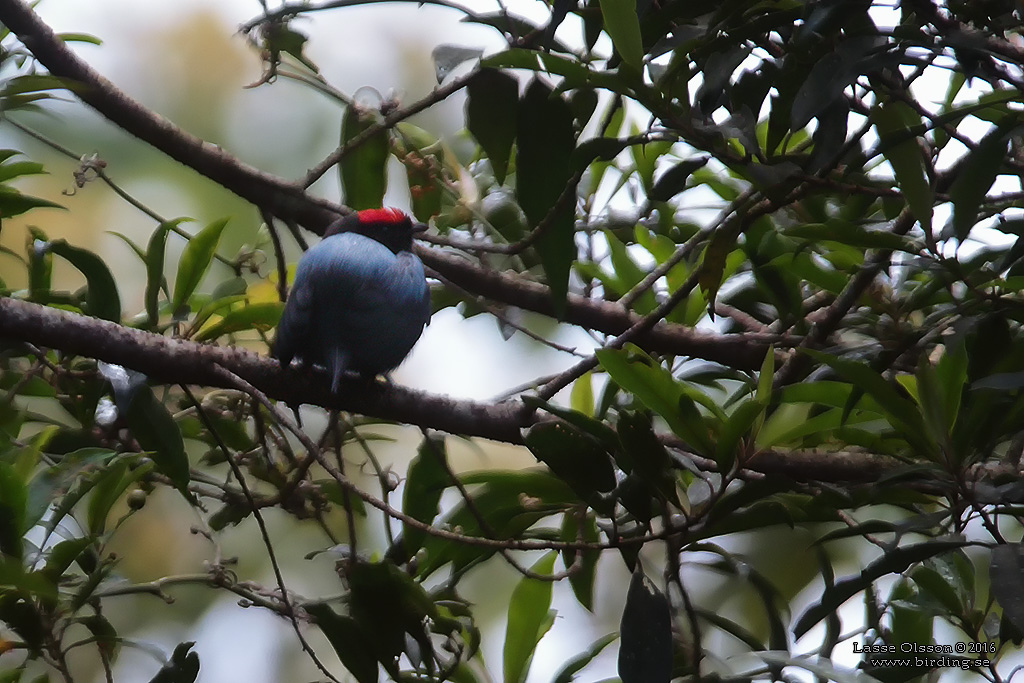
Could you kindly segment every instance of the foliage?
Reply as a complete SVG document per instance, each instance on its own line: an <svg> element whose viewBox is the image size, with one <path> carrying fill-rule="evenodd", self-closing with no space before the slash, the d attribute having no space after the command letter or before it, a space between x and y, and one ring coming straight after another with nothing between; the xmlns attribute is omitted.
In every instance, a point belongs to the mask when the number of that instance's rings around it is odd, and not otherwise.
<svg viewBox="0 0 1024 683"><path fill-rule="evenodd" d="M339 116L342 145L318 170L338 166L345 202L357 210L381 203L391 156L405 167L414 214L434 227L432 252L458 251L475 271L458 282L437 263L433 306L495 317L504 332L545 340L511 313L522 307L584 327L596 338L594 353L509 400L513 440L536 456L534 469L455 472L445 438L427 431L398 486L375 454L381 416L329 412L324 432L305 437L279 406L242 381L226 391L155 382L132 372L135 347L112 347L123 366L13 337L0 322L0 640L5 682L36 674L76 678L68 653L90 647L108 676L122 649L137 645L106 616L117 597L189 584L230 592L293 623L297 639L313 624L333 650L341 667L317 663L325 677L347 672L357 681L489 681L476 609L462 594L463 581L501 560L523 575L510 593L501 672L507 683L526 681L538 645L555 622L551 585L564 579L586 611L610 601L597 561L623 562L634 578L611 592L623 600L617 674L624 683L710 677L781 680L795 669L820 679L901 681L956 669L1005 681L1024 638L1024 563L1020 541L1024 342L1021 323L1024 192L1010 187L1024 170L1024 91L1018 12L1013 2L795 2L555 0L545 26L502 12L465 17L502 33L508 48L482 58L473 50L447 50L437 91L420 104L349 105ZM4 249L5 268L22 269L28 287L15 292L0 279L2 295L188 342L266 346L282 309L277 290L289 276L277 223L295 223L255 193L267 227L233 260L220 253L227 216L189 232L186 218L158 221L145 248L126 240L146 271L142 310L125 310L114 268L78 244L48 238L43 210L23 252ZM122 582L111 543L157 489L174 490L201 518L209 541L252 516L275 568L276 586L235 575L220 555L202 576L170 576L147 585ZM334 556L342 597L298 595L283 580L263 514L270 507L323 534L307 553ZM245 28L267 65L261 88L284 76L328 92L293 23L332 7L303 3L268 11ZM44 72L45 55L4 29L1 97L5 124L74 83ZM464 88L471 154L464 157L405 117ZM5 218L58 204L16 190L17 179L45 169L5 149L0 152L0 214ZM152 681L196 681L201 662L189 641L178 646ZM570 682L615 639L608 635L566 661L552 679ZM85 285L74 293L53 288L54 260L80 271ZM373 470L381 495L355 487L353 462ZM786 527L803 532L788 544L780 554L769 539ZM91 159L76 176L80 188L104 173ZM841 654L862 653L856 671L831 662ZM381 389L381 415L404 415ZM169 264L167 243L186 240L181 256ZM384 545L368 545L370 524L383 528ZM472 62L468 76L446 75L461 59ZM225 180L238 166L206 174L243 194ZM694 586L717 586L724 606ZM910 667L886 660L910 653L918 655Z"/></svg>

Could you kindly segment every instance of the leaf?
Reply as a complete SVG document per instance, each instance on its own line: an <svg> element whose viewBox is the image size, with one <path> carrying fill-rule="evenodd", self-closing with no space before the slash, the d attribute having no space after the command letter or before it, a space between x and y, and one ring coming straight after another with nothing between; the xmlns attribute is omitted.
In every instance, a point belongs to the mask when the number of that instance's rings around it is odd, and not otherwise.
<svg viewBox="0 0 1024 683"><path fill-rule="evenodd" d="M408 515L426 524L431 524L439 511L439 502L445 488L453 484L446 465L447 455L445 440L439 437L423 441L409 467L403 495L403 512ZM421 547L426 534L422 531L404 524L402 539L406 557L412 557Z"/></svg>
<svg viewBox="0 0 1024 683"><path fill-rule="evenodd" d="M222 218L211 222L190 239L183 252L179 262L175 282L172 307L175 312L179 312L187 302L201 282L209 268L213 259L223 231L229 218Z"/></svg>
<svg viewBox="0 0 1024 683"><path fill-rule="evenodd" d="M23 542L22 537L26 530L24 527L28 496L28 492L25 481L18 474L14 466L7 462L0 461L0 556L5 556L21 560L23 549Z"/></svg>
<svg viewBox="0 0 1024 683"><path fill-rule="evenodd" d="M889 422L923 455L934 454L934 445L923 436L926 432L923 420L914 403L906 398L880 375L866 364L838 358L812 350L804 351L829 366L843 377L855 385L856 389L869 395L882 407Z"/></svg>
<svg viewBox="0 0 1024 683"><path fill-rule="evenodd" d="M1019 630L1024 632L1024 547L1019 543L1006 543L997 545L992 550L989 572L992 594L1003 609L1004 616Z"/></svg>
<svg viewBox="0 0 1024 683"><path fill-rule="evenodd" d="M197 679L200 667L199 657L196 652L190 652L195 642L181 642L175 649L169 662L163 666L157 674L151 679L150 683L193 683Z"/></svg>
<svg viewBox="0 0 1024 683"><path fill-rule="evenodd" d="M735 237L724 230L716 230L712 236L705 249L698 273L698 284L707 304L709 314L713 320L716 296L724 275L728 256L735 246Z"/></svg>
<svg viewBox="0 0 1024 683"><path fill-rule="evenodd" d="M556 674L552 683L572 683L575 679L577 673L585 667L608 645L616 640L618 636L614 632L599 639L593 643L583 652L569 660Z"/></svg>
<svg viewBox="0 0 1024 683"><path fill-rule="evenodd" d="M920 124L920 118L903 102L888 102L872 108L871 117L878 131L882 153L893 169L895 179L906 200L912 214L917 219L925 233L930 232L934 197L923 152L914 136L909 133L910 126Z"/></svg>
<svg viewBox="0 0 1024 683"><path fill-rule="evenodd" d="M555 207L563 192L574 193L571 182L570 162L575 145L572 110L564 99L537 77L527 87L519 107L517 121L516 195L532 229L541 224ZM576 256L575 235L575 201L564 202L548 220L546 228L538 239L536 245L551 293L555 313L559 318L564 313L571 265Z"/></svg>
<svg viewBox="0 0 1024 683"><path fill-rule="evenodd" d="M97 480L88 504L88 523L89 533L94 536L101 536L106 530L107 518L116 501L127 488L137 477L129 475L129 464L127 460L123 459L98 473Z"/></svg>
<svg viewBox="0 0 1024 683"><path fill-rule="evenodd" d="M27 195L12 187L5 185L0 185L0 217L9 218L20 215L36 208L48 208L67 209L64 206L44 199Z"/></svg>
<svg viewBox="0 0 1024 683"><path fill-rule="evenodd" d="M568 568L577 562L577 551L581 556L578 562L578 569L569 575L570 585L578 602L589 611L593 612L593 593L597 564L601 554L599 550L562 550L562 562ZM575 543L580 540L589 543L599 542L599 534L594 515L590 512L582 517L582 530L580 516L576 511L567 511L563 516L561 535L562 541Z"/></svg>
<svg viewBox="0 0 1024 683"><path fill-rule="evenodd" d="M670 606L667 598L644 574L642 568L638 562L630 582L620 626L620 647L618 659L618 673L622 683L669 683L672 677L672 666L673 662Z"/></svg>
<svg viewBox="0 0 1024 683"><path fill-rule="evenodd" d="M452 71L465 62L478 59L482 56L483 52L482 48L469 48L457 45L439 44L432 50L431 55L434 64L436 81L439 85Z"/></svg>
<svg viewBox="0 0 1024 683"><path fill-rule="evenodd" d="M813 626L834 612L849 599L885 575L893 573L901 573L914 564L951 549L964 547L969 541L955 539L937 539L916 544L888 549L883 556L867 565L858 576L849 577L838 582L830 589L825 591L820 601L806 610L793 626L794 635L799 638L806 634Z"/></svg>
<svg viewBox="0 0 1024 683"><path fill-rule="evenodd" d="M49 250L67 260L85 276L88 284L86 303L88 314L99 318L116 322L121 322L121 305L115 280L108 267L99 256L92 252L69 244L64 240L58 240L49 243Z"/></svg>
<svg viewBox="0 0 1024 683"><path fill-rule="evenodd" d="M504 184L513 143L516 137L516 126L518 106L518 81L512 76L496 69L484 68L470 80L467 86L466 115L467 127L489 159L498 185Z"/></svg>
<svg viewBox="0 0 1024 683"><path fill-rule="evenodd" d="M313 618L336 652L342 664L359 683L377 683L379 674L377 661L372 643L368 642L364 630L350 617L337 614L326 603L305 603L302 608Z"/></svg>
<svg viewBox="0 0 1024 683"><path fill-rule="evenodd" d="M658 202L668 201L686 188L687 181L693 172L703 167L707 164L709 157L697 157L697 158L680 161L664 172L653 185L648 195L649 201Z"/></svg>
<svg viewBox="0 0 1024 683"><path fill-rule="evenodd" d="M649 359L639 362L630 362L628 352L608 349L598 349L595 353L603 368L619 386L633 394L645 405L665 419L671 429L699 454L709 457L716 449L707 426L691 399L683 390L669 372Z"/></svg>
<svg viewBox="0 0 1024 683"><path fill-rule="evenodd" d="M636 0L600 0L600 7L603 18L604 29L609 35L616 50L627 65L638 71L642 68L644 54Z"/></svg>
<svg viewBox="0 0 1024 683"><path fill-rule="evenodd" d="M952 224L953 234L961 241L966 239L976 222L981 203L1000 172L1002 163L1006 156L1009 136L1018 126L1017 115L1010 115L980 140L975 149L971 151L961 165L949 191L953 206Z"/></svg>
<svg viewBox="0 0 1024 683"><path fill-rule="evenodd" d="M145 293L145 306L147 314L147 321L146 326L151 329L155 329L159 320L159 295L162 287L166 293L166 282L164 276L164 265L167 235L172 227L187 219L179 219L159 225L149 239L145 256L147 276L147 281Z"/></svg>
<svg viewBox="0 0 1024 683"><path fill-rule="evenodd" d="M389 140L385 130L380 130L359 146L349 150L339 161L339 169L343 196L347 205L355 210L378 208L382 206L387 184L387 161L389 153ZM342 123L341 142L343 147L377 122L377 116L371 111L353 103L347 107Z"/></svg>
<svg viewBox="0 0 1024 683"><path fill-rule="evenodd" d="M504 683L523 683L526 679L534 652L539 641L547 629L543 627L549 619L553 582L524 577L514 589L510 600L503 654ZM530 568L532 572L543 575L548 575L552 573L557 552L548 552Z"/></svg>
<svg viewBox="0 0 1024 683"><path fill-rule="evenodd" d="M176 488L188 499L192 498L187 488L190 478L189 462L180 430L167 409L156 397L149 386L140 386L125 417L132 433L143 449L148 451L158 471L168 477Z"/></svg>
<svg viewBox="0 0 1024 683"><path fill-rule="evenodd" d="M613 466L606 450L599 441L563 422L550 421L536 423L526 430L524 437L525 444L538 460L546 464L554 474L564 481L585 501L592 505L597 503L599 493L609 493L615 486L616 481Z"/></svg>
<svg viewBox="0 0 1024 683"><path fill-rule="evenodd" d="M215 339L227 334L254 329L262 331L266 331L276 326L284 309L284 305L281 301L249 304L232 310L227 313L218 321L202 328L195 337L196 341L207 341Z"/></svg>
<svg viewBox="0 0 1024 683"><path fill-rule="evenodd" d="M506 539L520 535L540 520L579 503L579 499L568 485L546 469L537 468L518 471L481 471L463 475L459 478L467 486L481 485L472 492L473 510L463 502L457 504L437 522L450 528L460 528L465 535L486 536L477 517L482 516L497 538ZM430 536L423 543L425 558L420 565L418 577L425 578L438 569L450 563L453 572L458 573L491 557L496 552L493 548L454 544L447 540Z"/></svg>

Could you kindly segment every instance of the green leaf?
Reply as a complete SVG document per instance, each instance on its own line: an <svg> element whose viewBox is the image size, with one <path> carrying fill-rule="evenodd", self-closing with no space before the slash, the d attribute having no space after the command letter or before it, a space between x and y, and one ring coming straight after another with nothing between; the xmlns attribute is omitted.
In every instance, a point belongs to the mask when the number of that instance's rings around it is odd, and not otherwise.
<svg viewBox="0 0 1024 683"><path fill-rule="evenodd" d="M262 303L252 303L230 311L215 323L203 328L195 337L196 341L207 341L215 339L227 334L253 329L266 331L276 326L281 316L284 306L283 302L266 302Z"/></svg>
<svg viewBox="0 0 1024 683"><path fill-rule="evenodd" d="M963 162L949 191L953 206L952 226L954 235L961 241L965 240L976 222L981 204L1000 171L1002 163L1006 156L1009 136L1019 126L1016 114L1007 117L1006 121L996 126L979 141L975 149L971 151Z"/></svg>
<svg viewBox="0 0 1024 683"><path fill-rule="evenodd" d="M164 265L166 241L170 229L186 219L177 219L158 226L151 236L147 247L145 259L146 260L147 280L145 295L145 306L147 314L146 328L155 329L159 319L159 295L162 287L166 293L166 282L164 276Z"/></svg>
<svg viewBox="0 0 1024 683"><path fill-rule="evenodd" d="M926 233L930 231L934 197L923 152L915 137L909 133L911 126L920 125L920 119L907 104L897 101L891 101L872 108L871 117L877 129L883 154L893 169L895 179L906 200L911 212Z"/></svg>
<svg viewBox="0 0 1024 683"><path fill-rule="evenodd" d="M708 457L715 452L715 445L705 422L691 399L667 370L645 357L639 362L630 362L628 352L608 349L599 349L595 353L603 368L619 386L633 394L645 405L665 419L671 429L691 447L700 454Z"/></svg>
<svg viewBox="0 0 1024 683"><path fill-rule="evenodd" d="M537 459L547 465L555 475L564 481L585 501L593 505L597 503L599 494L610 492L615 486L616 481L611 459L601 442L563 422L550 421L533 424L524 435L524 442Z"/></svg>
<svg viewBox="0 0 1024 683"><path fill-rule="evenodd" d="M44 199L23 194L18 190L7 185L0 185L0 215L5 219L20 215L36 208L48 208L67 209L64 206Z"/></svg>
<svg viewBox="0 0 1024 683"><path fill-rule="evenodd" d="M665 202L686 189L687 181L693 172L705 166L708 162L709 157L698 157L680 161L663 173L653 185L648 196L649 200L653 202Z"/></svg>
<svg viewBox="0 0 1024 683"><path fill-rule="evenodd" d="M549 619L553 582L524 577L513 591L509 606L503 656L504 683L523 683L526 679L536 646L546 631L545 624ZM557 552L548 552L530 568L533 573L551 576Z"/></svg>
<svg viewBox="0 0 1024 683"><path fill-rule="evenodd" d="M473 509L464 502L457 503L438 523L451 528L460 528L465 535L485 536L477 515L482 517L498 539L512 538L520 535L540 520L578 504L578 497L567 484L546 469L537 468L517 471L484 471L468 473L459 477L466 486L481 485L472 493ZM420 564L418 576L424 579L438 569L450 563L453 572L458 573L491 557L496 551L492 548L455 544L447 540L431 536L424 541L425 560Z"/></svg>
<svg viewBox="0 0 1024 683"><path fill-rule="evenodd" d="M879 374L863 363L838 358L812 350L805 350L808 354L832 367L837 373L855 385L856 389L865 393L874 398L884 411L889 422L923 455L934 455L935 451L934 445L925 438L925 426L921 415L912 401L906 398Z"/></svg>
<svg viewBox="0 0 1024 683"><path fill-rule="evenodd" d="M722 472L730 472L736 460L737 451L741 440L751 432L752 428L759 418L763 416L766 406L757 400L748 400L739 405L733 412L725 423L718 441L715 453L715 460ZM755 435L751 434L751 441Z"/></svg>
<svg viewBox="0 0 1024 683"><path fill-rule="evenodd" d="M345 668L360 683L377 683L379 674L377 660L374 654L373 644L367 641L366 633L352 617L336 614L326 603L304 603L303 608L311 616L331 644Z"/></svg>
<svg viewBox="0 0 1024 683"><path fill-rule="evenodd" d="M190 479L189 462L180 430L167 409L156 397L150 387L143 385L137 391L126 415L127 424L142 448L148 451L158 471L168 477L177 489L188 499L192 498L187 488Z"/></svg>
<svg viewBox="0 0 1024 683"><path fill-rule="evenodd" d="M648 271L640 267L633 259L624 243L616 237L613 232L606 230L604 234L609 247L611 263L615 273L616 294L623 295L644 279ZM634 302L633 307L638 313L647 314L655 310L657 306L657 301L652 289L648 289Z"/></svg>
<svg viewBox="0 0 1024 683"><path fill-rule="evenodd" d="M846 601L885 575L892 573L901 573L914 564L952 549L967 546L969 541L955 539L940 539L911 545L888 549L883 556L867 565L858 576L850 577L837 582L831 589L825 591L820 601L805 611L793 626L793 631L797 639L801 637L820 621L836 611Z"/></svg>
<svg viewBox="0 0 1024 683"><path fill-rule="evenodd" d="M572 683L575 679L577 673L585 667L608 645L616 640L618 636L614 632L599 639L590 645L585 651L574 657L565 664L554 677L552 683Z"/></svg>
<svg viewBox="0 0 1024 683"><path fill-rule="evenodd" d="M636 0L600 0L600 6L603 18L604 29L609 35L615 48L625 63L638 71L642 68L644 52L637 10Z"/></svg>
<svg viewBox="0 0 1024 683"><path fill-rule="evenodd" d="M213 259L223 231L229 218L222 218L211 222L190 239L182 254L178 267L175 282L172 307L175 312L179 312L187 302L201 282L209 268Z"/></svg>
<svg viewBox="0 0 1024 683"><path fill-rule="evenodd" d="M89 533L94 536L100 536L105 532L107 519L111 509L121 495L137 477L129 476L129 463L125 458L98 473L95 486L88 505L88 523Z"/></svg>
<svg viewBox="0 0 1024 683"><path fill-rule="evenodd" d="M591 372L586 372L573 383L570 395L570 406L573 411L589 416L593 416L595 407Z"/></svg>
<svg viewBox="0 0 1024 683"><path fill-rule="evenodd" d="M571 265L576 256L575 235L575 201L562 202L553 215L549 216L564 191L574 197L574 188L570 187L571 176L570 162L575 146L574 121L570 106L544 82L535 78L526 89L519 107L517 125L516 195L530 225L534 229L548 218L547 226L538 239L536 245L551 293L555 313L559 318L564 313Z"/></svg>
<svg viewBox="0 0 1024 683"><path fill-rule="evenodd" d="M342 193L346 204L353 209L358 210L382 207L387 184L387 162L389 154L389 140L385 130L380 130L359 146L348 151L339 162ZM344 146L375 124L377 120L375 113L353 103L347 107L342 124L341 141Z"/></svg>
<svg viewBox="0 0 1024 683"><path fill-rule="evenodd" d="M620 648L618 660L618 672L622 683L667 683L671 680L673 659L670 606L667 597L644 575L642 567L638 563L630 581L620 627Z"/></svg>
<svg viewBox="0 0 1024 683"><path fill-rule="evenodd" d="M446 464L447 460L446 444L444 438L431 438L429 443L425 438L409 466L403 496L403 512L408 515L426 524L432 524L439 511L439 502L445 488L453 484ZM411 557L420 549L426 536L425 532L403 524L403 533L402 540L406 557Z"/></svg>
<svg viewBox="0 0 1024 683"><path fill-rule="evenodd" d="M513 76L495 69L483 68L467 84L466 116L467 127L490 160L496 181L500 185L504 183L513 144L515 140L519 93L518 82Z"/></svg>
<svg viewBox="0 0 1024 683"><path fill-rule="evenodd" d="M121 305L115 280L108 267L99 256L92 252L69 244L64 240L57 240L49 243L49 250L67 260L85 276L88 284L86 302L88 313L96 317L116 322L121 322Z"/></svg>
<svg viewBox="0 0 1024 683"><path fill-rule="evenodd" d="M28 497L28 491L25 481L18 473L15 467L8 462L0 461L0 555L21 560L23 549L22 537L25 532L25 519Z"/></svg>
<svg viewBox="0 0 1024 683"><path fill-rule="evenodd" d="M735 246L735 236L724 230L716 230L712 236L705 249L698 273L698 284L707 304L709 313L713 320L716 296L725 272L728 256Z"/></svg>
<svg viewBox="0 0 1024 683"><path fill-rule="evenodd" d="M1019 543L997 544L992 550L989 573L992 593L996 600L1003 609L1004 616L1019 630L1024 632L1024 547Z"/></svg>
<svg viewBox="0 0 1024 683"><path fill-rule="evenodd" d="M581 555L578 562L578 569L569 576L570 585L577 600L583 607L593 613L593 593L597 564L601 554L599 550L562 550L562 562L568 568L576 562L577 552ZM582 527L577 511L567 511L563 516L561 531L561 539L566 542L576 542L580 540L589 543L599 542L599 534L594 515L590 513L583 516Z"/></svg>

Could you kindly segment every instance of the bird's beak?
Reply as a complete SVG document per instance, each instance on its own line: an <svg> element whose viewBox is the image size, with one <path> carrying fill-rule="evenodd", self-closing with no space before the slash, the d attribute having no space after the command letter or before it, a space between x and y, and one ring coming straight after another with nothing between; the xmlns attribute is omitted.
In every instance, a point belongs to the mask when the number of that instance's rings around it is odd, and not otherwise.
<svg viewBox="0 0 1024 683"><path fill-rule="evenodd" d="M414 223L412 227L412 234L416 235L425 232L429 229L429 226L423 223Z"/></svg>

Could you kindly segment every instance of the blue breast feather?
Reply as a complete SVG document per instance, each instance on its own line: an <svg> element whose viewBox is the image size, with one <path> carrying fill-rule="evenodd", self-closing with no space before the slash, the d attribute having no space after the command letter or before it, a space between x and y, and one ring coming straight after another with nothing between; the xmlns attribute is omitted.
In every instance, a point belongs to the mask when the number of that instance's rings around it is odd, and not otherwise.
<svg viewBox="0 0 1024 683"><path fill-rule="evenodd" d="M343 373L348 369L366 377L388 372L402 362L420 336L430 316L429 292L420 260L410 252L395 254L375 240L355 233L343 233L326 238L309 250L300 261L293 286L278 328L274 354L286 365L294 358L326 367L331 375L335 392Z"/></svg>

